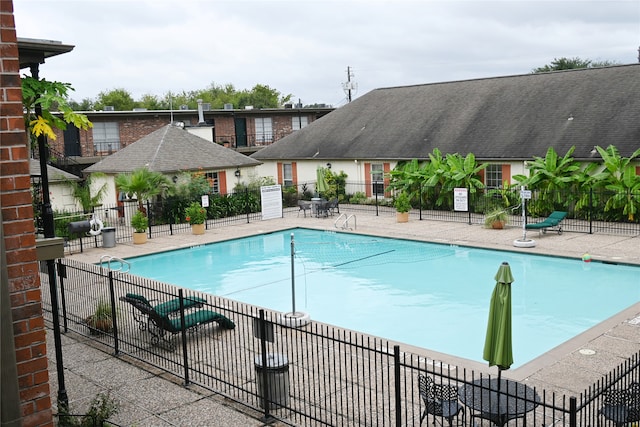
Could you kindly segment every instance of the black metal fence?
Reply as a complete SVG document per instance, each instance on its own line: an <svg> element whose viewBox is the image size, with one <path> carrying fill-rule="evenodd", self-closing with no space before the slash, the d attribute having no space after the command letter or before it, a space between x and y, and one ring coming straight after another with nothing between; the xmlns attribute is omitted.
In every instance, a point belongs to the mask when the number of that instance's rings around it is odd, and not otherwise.
<svg viewBox="0 0 640 427"><path fill-rule="evenodd" d="M613 193L589 190L581 194L565 193L542 194L534 191L525 202L526 216L522 216L522 201L519 190L493 190L468 193L467 211L454 211L453 194L441 197L431 189L420 190L421 197L414 197L411 215L414 219L465 222L472 224L483 223L487 211L497 208L504 210L508 215L508 224L519 227L526 223L541 221L554 210L568 211L567 218L562 223L562 229L569 232L640 235L640 213L634 216L626 213L623 206L606 208L608 201L614 198L628 200L630 204L637 203L640 210L640 193L621 196ZM317 194L315 181L283 188L283 208L286 213L298 212L297 200L309 200L313 197L338 198L340 204L350 212L374 215L395 215L392 195L388 193L372 193L371 183L347 182L339 186L333 186L325 193ZM207 209L206 230L226 225L248 223L261 220L261 196L258 190L243 189L232 194L210 194L210 205ZM170 199L144 204L144 210L148 213L149 225L147 232L149 238L190 232L190 227L185 218L184 210L188 204L185 200ZM92 214L106 226L114 228L115 242L129 242L132 238L131 217L138 208L137 202L131 201L112 206L103 205ZM79 212L64 212L55 220L56 236L65 238L68 249L72 252L82 251L86 247L98 247L104 244L103 233L70 234L67 226L69 222L89 219L92 215Z"/></svg>
<svg viewBox="0 0 640 427"><path fill-rule="evenodd" d="M640 382L640 351L578 396L567 396L501 379L500 392L496 391L499 378L431 359L428 354L418 354L386 340L312 321L307 324L304 317L271 311L216 296L190 291L159 282L126 274L126 264L113 260L112 269L61 258L56 262L62 329L91 337L118 355L125 354L181 378L185 384L194 383L262 412L266 420L275 419L294 425L410 426L442 419L443 412L467 426L486 418L496 424L562 426L614 425L602 413L611 390L623 390L634 382ZM179 328L170 332L168 326L160 327L125 299L128 293L145 296L152 306L173 300L178 307L166 318ZM233 328L223 321L192 326L193 314L203 310L212 311L233 322ZM98 305L110 307L112 323L98 327L92 320ZM50 321L52 317L47 273L42 273L43 308ZM201 306L189 309L185 307L198 298L202 298ZM425 390L421 395L421 381Z"/></svg>

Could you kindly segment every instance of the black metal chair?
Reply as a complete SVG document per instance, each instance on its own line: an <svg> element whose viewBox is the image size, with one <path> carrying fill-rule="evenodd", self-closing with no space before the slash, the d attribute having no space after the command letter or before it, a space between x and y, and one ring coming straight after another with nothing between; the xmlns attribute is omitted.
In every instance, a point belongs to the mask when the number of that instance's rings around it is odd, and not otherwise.
<svg viewBox="0 0 640 427"><path fill-rule="evenodd" d="M307 201L301 200L299 200L298 203L299 208L298 215L299 216L300 211L303 211L304 217L306 217L306 212L307 210L311 211L311 203Z"/></svg>
<svg viewBox="0 0 640 427"><path fill-rule="evenodd" d="M425 409L420 418L420 426L425 418L428 414L434 415L434 425L436 417L440 417L447 420L448 424L452 426L453 418L457 416L462 412L462 425L465 426L466 417L464 408L458 401L458 387L451 385L444 385L436 384L433 378L420 374L418 377L419 389L420 395L425 405Z"/></svg>
<svg viewBox="0 0 640 427"><path fill-rule="evenodd" d="M616 427L621 427L635 422L640 421L640 383L635 382L630 384L627 389L618 389L605 392L603 406L599 411L606 419L614 423Z"/></svg>

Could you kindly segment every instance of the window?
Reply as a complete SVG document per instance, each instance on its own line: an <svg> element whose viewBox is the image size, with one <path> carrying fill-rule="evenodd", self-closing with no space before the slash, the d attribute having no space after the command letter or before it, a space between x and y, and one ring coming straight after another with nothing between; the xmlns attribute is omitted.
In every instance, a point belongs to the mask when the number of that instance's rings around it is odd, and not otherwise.
<svg viewBox="0 0 640 427"><path fill-rule="evenodd" d="M503 183L502 174L502 164L490 164L485 170L485 184L487 188L502 188Z"/></svg>
<svg viewBox="0 0 640 427"><path fill-rule="evenodd" d="M372 191L372 195L376 195L384 197L384 173L383 164L371 164L371 169Z"/></svg>
<svg viewBox="0 0 640 427"><path fill-rule="evenodd" d="M269 143L273 141L272 123L272 119L269 117L265 118L255 118L256 143Z"/></svg>
<svg viewBox="0 0 640 427"><path fill-rule="evenodd" d="M293 131L298 130L308 125L308 120L307 116L293 116L292 119L292 129Z"/></svg>
<svg viewBox="0 0 640 427"><path fill-rule="evenodd" d="M93 122L93 134L94 152L114 152L119 150L120 148L119 127L117 122Z"/></svg>
<svg viewBox="0 0 640 427"><path fill-rule="evenodd" d="M288 163L284 163L282 164L283 170L283 186L285 187L289 187L293 186L293 179L292 164Z"/></svg>
<svg viewBox="0 0 640 427"><path fill-rule="evenodd" d="M207 172L209 173L205 173L205 177L209 183L210 191L211 193L215 194L219 194L219 187L218 172Z"/></svg>

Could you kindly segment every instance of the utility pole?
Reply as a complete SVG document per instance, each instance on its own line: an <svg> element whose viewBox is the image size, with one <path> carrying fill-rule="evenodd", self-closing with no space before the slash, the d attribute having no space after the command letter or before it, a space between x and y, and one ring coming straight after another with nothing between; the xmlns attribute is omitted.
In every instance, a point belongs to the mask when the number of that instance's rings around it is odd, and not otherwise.
<svg viewBox="0 0 640 427"><path fill-rule="evenodd" d="M357 83L351 81L351 79L354 75L351 69L348 65L347 70L347 82L343 84L343 89L347 95L348 102L350 103L352 100L352 92L357 90Z"/></svg>

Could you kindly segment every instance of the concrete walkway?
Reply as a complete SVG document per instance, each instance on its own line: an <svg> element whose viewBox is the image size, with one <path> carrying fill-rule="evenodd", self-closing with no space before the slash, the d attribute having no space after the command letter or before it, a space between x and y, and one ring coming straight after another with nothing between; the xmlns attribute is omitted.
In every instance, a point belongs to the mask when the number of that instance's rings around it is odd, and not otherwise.
<svg viewBox="0 0 640 427"><path fill-rule="evenodd" d="M172 376L146 367L123 356L118 358L97 348L85 338L70 335L62 336L66 386L72 412L83 413L90 401L99 392L108 391L121 403L121 411L112 421L120 425L169 426L209 426L213 425L236 426L262 426L261 413L249 409L195 386L184 387ZM640 238L635 236L571 233L538 235L537 231L527 236L537 241L535 248L516 248L512 242L522 237L522 230L517 228L498 230L485 229L479 224L456 223L418 219L415 213L408 224L396 224L394 214L375 216L357 212L357 233L404 238L450 244L570 257L580 259L586 252L596 261L640 264ZM547 390L569 395L577 395L640 349L640 301L630 301L631 307L520 368L506 371L503 375ZM71 254L67 256L88 263L97 263L103 255L123 258L241 237L299 226L324 230L336 230L333 218L297 217L297 208L285 214L285 218L217 228L198 236L183 234L152 239L146 244L119 243L113 248L85 249L83 253ZM48 345L52 398L55 402L57 390L53 340L49 330ZM486 372L486 365L465 365L472 370L480 367Z"/></svg>

